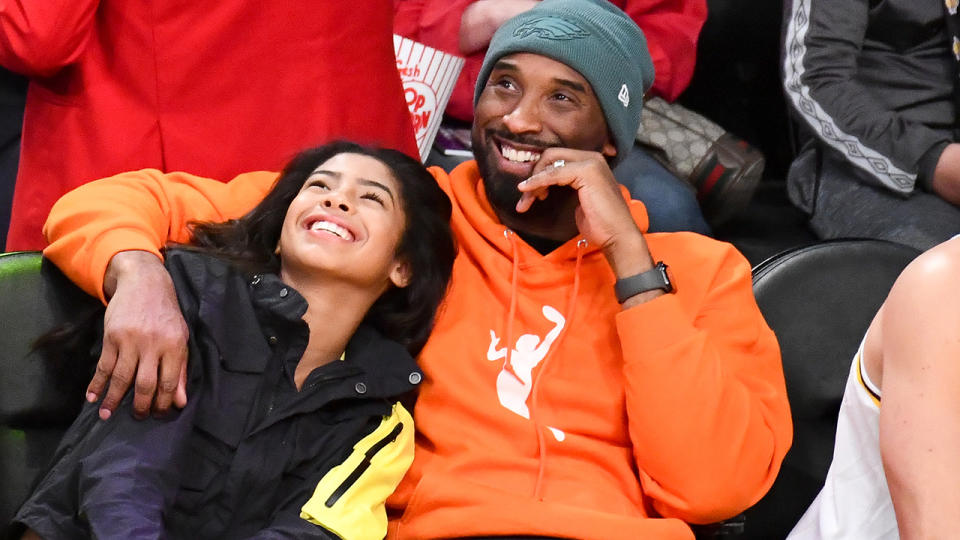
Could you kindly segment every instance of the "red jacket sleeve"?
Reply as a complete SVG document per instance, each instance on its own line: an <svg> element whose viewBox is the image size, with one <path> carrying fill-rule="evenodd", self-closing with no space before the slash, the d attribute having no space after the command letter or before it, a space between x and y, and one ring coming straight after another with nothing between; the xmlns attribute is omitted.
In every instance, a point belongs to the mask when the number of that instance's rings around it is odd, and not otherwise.
<svg viewBox="0 0 960 540"><path fill-rule="evenodd" d="M0 0L0 65L12 71L29 76L49 76L64 66L76 60L83 50L90 36L99 2L98 0Z"/></svg>
<svg viewBox="0 0 960 540"><path fill-rule="evenodd" d="M614 3L620 6L637 24L644 32L655 68L656 75L651 93L670 101L675 100L688 86L694 72L698 36L707 16L706 0L622 0Z"/></svg>

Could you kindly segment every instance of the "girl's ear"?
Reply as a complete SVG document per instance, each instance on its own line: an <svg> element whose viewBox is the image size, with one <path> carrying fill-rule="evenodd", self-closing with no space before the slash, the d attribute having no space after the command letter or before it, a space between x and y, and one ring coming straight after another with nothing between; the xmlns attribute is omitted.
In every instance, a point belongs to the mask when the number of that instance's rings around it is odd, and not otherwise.
<svg viewBox="0 0 960 540"><path fill-rule="evenodd" d="M393 285L399 288L403 288L409 285L412 275L408 263L402 260L396 260L393 267L390 272L389 278Z"/></svg>

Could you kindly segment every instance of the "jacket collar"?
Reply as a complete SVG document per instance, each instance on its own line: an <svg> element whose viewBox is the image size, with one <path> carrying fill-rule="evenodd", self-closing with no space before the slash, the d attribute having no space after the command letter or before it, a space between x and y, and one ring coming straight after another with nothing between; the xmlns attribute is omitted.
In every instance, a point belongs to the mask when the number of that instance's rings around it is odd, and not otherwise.
<svg viewBox="0 0 960 540"><path fill-rule="evenodd" d="M361 324L349 341L345 354L345 363L359 368L363 373L366 380L367 392L369 397L392 398L415 390L423 379L423 374L416 362L402 345L396 342L385 338L374 328L366 324Z"/></svg>
<svg viewBox="0 0 960 540"><path fill-rule="evenodd" d="M256 374L265 370L273 355L268 336L263 332L236 331L236 321L245 320L257 321L266 334L283 331L288 337L306 326L302 319L308 303L294 288L286 284L275 274L264 274L247 277L226 262L211 256L181 250L175 257L185 268L184 274L199 298L198 314L220 352L224 365L234 371ZM424 378L415 361L401 345L382 336L378 331L366 324L361 324L348 343L343 367L347 371L336 376L357 377L366 390L357 397L391 398L404 394L416 388Z"/></svg>
<svg viewBox="0 0 960 540"><path fill-rule="evenodd" d="M389 404L416 389L423 378L423 374L405 349L397 343L386 339L369 326L361 325L348 343L344 361L331 363L320 367L309 376L300 392L292 394L292 399L281 402L273 412L258 420L251 430L251 434L256 433L289 417L301 414L318 413L325 415L329 421L334 422L345 418L365 415L384 414L389 410Z"/></svg>
<svg viewBox="0 0 960 540"><path fill-rule="evenodd" d="M403 394L417 387L422 378L422 374L411 356L401 345L385 338L369 325L361 324L348 343L342 372L336 368L331 369L331 376L358 377L363 380L366 391L364 397L388 398ZM251 302L238 300L236 295L229 294L224 279L214 280L221 285L207 287L201 306L201 315L217 302L229 304L227 313L240 313L246 311L243 316L255 316L266 334L280 334L289 340L296 331L307 331L302 318L307 309L307 301L291 286L286 284L275 274L253 275L248 284ZM219 317L208 317L206 321L214 321L220 324L209 325L213 338L222 352L224 364L235 371L259 373L265 370L272 354L268 340L270 336L251 332L235 332Z"/></svg>

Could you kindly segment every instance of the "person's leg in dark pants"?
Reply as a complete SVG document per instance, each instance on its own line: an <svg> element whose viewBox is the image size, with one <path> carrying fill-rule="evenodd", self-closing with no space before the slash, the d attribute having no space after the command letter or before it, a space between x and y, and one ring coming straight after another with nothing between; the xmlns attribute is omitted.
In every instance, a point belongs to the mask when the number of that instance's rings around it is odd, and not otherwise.
<svg viewBox="0 0 960 540"><path fill-rule="evenodd" d="M626 186L633 198L642 201L646 205L650 223L649 232L691 231L710 236L712 232L701 211L694 188L685 181L675 176L641 148L634 146L632 151L614 170L614 175L620 183Z"/></svg>

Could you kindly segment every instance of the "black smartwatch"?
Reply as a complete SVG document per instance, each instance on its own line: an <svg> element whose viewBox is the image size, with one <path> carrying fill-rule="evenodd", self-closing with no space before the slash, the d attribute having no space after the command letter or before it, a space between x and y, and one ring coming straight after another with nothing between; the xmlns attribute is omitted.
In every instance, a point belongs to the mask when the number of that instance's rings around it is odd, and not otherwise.
<svg viewBox="0 0 960 540"><path fill-rule="evenodd" d="M673 292L674 288L669 278L667 271L667 266L662 261L656 263L654 268L639 274L617 280L614 287L617 300L620 304L633 296L645 292L658 289L662 290L667 293Z"/></svg>

